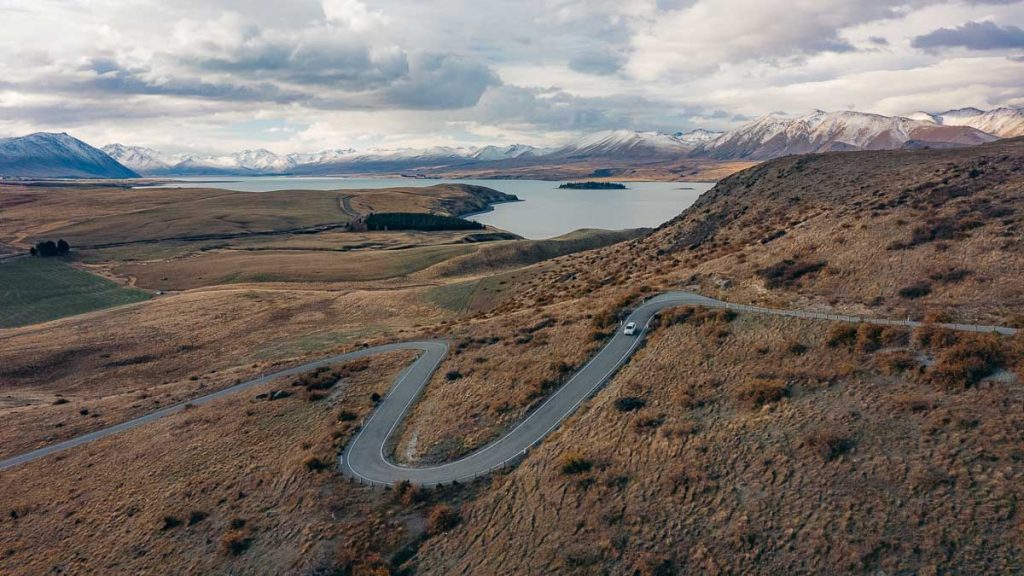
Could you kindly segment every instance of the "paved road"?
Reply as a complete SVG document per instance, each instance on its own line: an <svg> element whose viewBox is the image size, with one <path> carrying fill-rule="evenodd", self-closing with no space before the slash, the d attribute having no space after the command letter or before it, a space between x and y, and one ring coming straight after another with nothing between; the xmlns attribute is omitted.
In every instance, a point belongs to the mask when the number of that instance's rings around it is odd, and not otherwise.
<svg viewBox="0 0 1024 576"><path fill-rule="evenodd" d="M0 461L0 471L152 422L180 411L188 405L201 405L284 376L296 375L319 367L390 351L417 350L421 352L417 359L400 374L392 388L340 457L339 468L345 474L361 482L376 485L390 485L403 480L424 485L433 485L472 478L515 463L541 441L595 392L627 361L642 341L652 318L662 309L685 305L731 309L736 311L813 319L916 327L921 323L898 320L877 319L794 310L781 310L728 303L687 292L669 292L648 299L634 310L625 321L636 322L641 329L635 336L625 336L619 329L602 349L562 387L511 431L493 443L459 460L433 467L406 467L392 464L385 455L387 440L398 426L448 351L448 343L436 340L390 344L329 357L263 376L185 403L178 404L123 423ZM961 331L990 332L1012 335L1017 331L1006 327L946 324L948 328Z"/></svg>

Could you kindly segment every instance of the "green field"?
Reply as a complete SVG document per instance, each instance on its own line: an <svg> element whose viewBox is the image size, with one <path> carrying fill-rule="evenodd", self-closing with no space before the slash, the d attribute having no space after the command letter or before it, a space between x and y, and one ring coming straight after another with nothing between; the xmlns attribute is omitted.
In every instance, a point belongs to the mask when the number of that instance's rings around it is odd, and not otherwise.
<svg viewBox="0 0 1024 576"><path fill-rule="evenodd" d="M16 327L55 319L95 310L149 299L149 295L141 290L126 289L107 279L74 268L58 260L35 258L24 258L0 265L0 328Z"/></svg>

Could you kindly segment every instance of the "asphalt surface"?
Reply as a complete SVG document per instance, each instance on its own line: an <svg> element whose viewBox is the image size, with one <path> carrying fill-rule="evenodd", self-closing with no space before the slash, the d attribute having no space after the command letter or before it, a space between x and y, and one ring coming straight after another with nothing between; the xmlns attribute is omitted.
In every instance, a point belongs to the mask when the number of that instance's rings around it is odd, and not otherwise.
<svg viewBox="0 0 1024 576"><path fill-rule="evenodd" d="M373 485L391 485L404 480L426 486L467 480L516 463L609 380L641 344L653 317L663 309L686 305L730 309L741 312L824 320L915 327L922 324L910 321L878 319L795 310L781 310L728 303L687 292L669 292L645 300L623 322L636 322L639 329L634 336L623 335L621 327L599 352L565 384L514 428L496 441L461 459L434 467L406 467L391 463L385 455L389 438L425 387L448 351L447 342L434 340L390 344L333 356L265 375L220 391L103 429L0 461L0 471L147 424L180 411L189 405L199 406L284 376L296 375L316 368L390 351L417 350L422 354L398 376L394 385L339 458L339 468L342 473L360 482ZM1012 335L1016 330L1003 327L954 324L942 325L958 331L991 332Z"/></svg>

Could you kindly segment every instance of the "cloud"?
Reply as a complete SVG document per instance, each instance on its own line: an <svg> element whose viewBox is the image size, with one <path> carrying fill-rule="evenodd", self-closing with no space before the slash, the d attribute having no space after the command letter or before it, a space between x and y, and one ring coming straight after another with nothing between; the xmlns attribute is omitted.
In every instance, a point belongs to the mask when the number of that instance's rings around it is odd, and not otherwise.
<svg viewBox="0 0 1024 576"><path fill-rule="evenodd" d="M928 50L934 50L944 48L964 48L972 50L991 50L1024 48L1024 29L1016 26L1009 26L1002 27L990 21L970 22L954 28L941 28L924 35L917 36L912 41L912 47Z"/></svg>
<svg viewBox="0 0 1024 576"><path fill-rule="evenodd" d="M405 0L188 0L136 3L127 11L120 0L7 1L0 23L0 130L75 128L76 133L135 143L191 145L219 151L248 139L278 150L386 144L522 139L543 144L581 132L614 128L673 131L699 127L723 129L773 110L846 107L888 113L968 105L1015 104L1024 100L1024 83L1018 37L1024 24L1024 4L1007 0L486 0L409 1ZM265 133L255 123L289 126L291 131Z"/></svg>
<svg viewBox="0 0 1024 576"><path fill-rule="evenodd" d="M664 76L690 76L714 72L724 65L752 61L786 62L826 52L838 53L855 51L853 45L843 35L845 29L872 21L897 18L906 13L908 4L924 4L924 0L916 2L870 0L866 1L830 0L806 1L762 0L755 2L744 0L701 0L657 13L639 25L633 38L633 53L629 68L638 78L649 80Z"/></svg>
<svg viewBox="0 0 1024 576"><path fill-rule="evenodd" d="M617 72L628 62L628 56L620 51L609 48L600 48L583 52L573 57L568 63L570 69L578 72L599 75L609 75Z"/></svg>
<svg viewBox="0 0 1024 576"><path fill-rule="evenodd" d="M498 76L486 65L473 59L449 54L418 54L411 59L409 73L379 92L381 104L405 108L422 109L439 109L471 107L477 103L487 87L501 84Z"/></svg>
<svg viewBox="0 0 1024 576"><path fill-rule="evenodd" d="M386 25L390 19L381 11L373 11L367 8L366 4L358 0L322 0L322 7L326 18L329 22L340 23L352 30L359 33L365 32Z"/></svg>

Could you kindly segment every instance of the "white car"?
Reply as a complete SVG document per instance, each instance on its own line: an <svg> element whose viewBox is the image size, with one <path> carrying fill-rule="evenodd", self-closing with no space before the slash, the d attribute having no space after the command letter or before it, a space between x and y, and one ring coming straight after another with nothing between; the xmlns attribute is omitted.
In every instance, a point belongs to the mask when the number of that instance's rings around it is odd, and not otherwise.
<svg viewBox="0 0 1024 576"><path fill-rule="evenodd" d="M623 334L631 336L636 334L637 327L635 322L630 322L625 325L623 330Z"/></svg>

